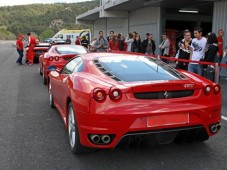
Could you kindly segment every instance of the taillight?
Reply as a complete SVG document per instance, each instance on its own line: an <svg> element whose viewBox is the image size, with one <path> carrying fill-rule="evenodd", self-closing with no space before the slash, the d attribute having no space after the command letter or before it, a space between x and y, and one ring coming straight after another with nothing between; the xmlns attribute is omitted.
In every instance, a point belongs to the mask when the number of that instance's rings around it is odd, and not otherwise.
<svg viewBox="0 0 227 170"><path fill-rule="evenodd" d="M49 57L49 60L52 61L55 59L53 57Z"/></svg>
<svg viewBox="0 0 227 170"><path fill-rule="evenodd" d="M53 58L57 61L59 61L59 57L57 56L56 56Z"/></svg>
<svg viewBox="0 0 227 170"><path fill-rule="evenodd" d="M213 87L214 93L214 94L218 94L221 90L220 84L219 86L218 84Z"/></svg>
<svg viewBox="0 0 227 170"><path fill-rule="evenodd" d="M99 102L101 102L105 100L106 98L106 94L104 90L100 88L96 88L95 90L94 88L93 95L94 99Z"/></svg>
<svg viewBox="0 0 227 170"><path fill-rule="evenodd" d="M205 86L204 90L204 94L207 95L211 94L212 88L210 85L206 85L208 86Z"/></svg>
<svg viewBox="0 0 227 170"><path fill-rule="evenodd" d="M120 100L122 97L122 91L120 89L114 88L112 89L110 89L109 96L112 100Z"/></svg>

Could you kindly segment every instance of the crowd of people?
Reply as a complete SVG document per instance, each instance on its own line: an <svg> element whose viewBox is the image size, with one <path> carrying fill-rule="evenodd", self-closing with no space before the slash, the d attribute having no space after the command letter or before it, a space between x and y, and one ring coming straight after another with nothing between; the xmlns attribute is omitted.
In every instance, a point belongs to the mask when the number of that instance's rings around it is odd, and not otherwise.
<svg viewBox="0 0 227 170"><path fill-rule="evenodd" d="M195 73L199 75L204 76L214 82L214 66L212 65L200 64L199 61L221 63L223 55L223 39L224 33L223 29L218 30L217 36L215 33L210 33L204 37L202 28L197 27L193 30L193 34L194 38L192 38L192 34L190 30L185 30L183 34L184 34L184 38L178 43L178 48L179 48L174 56L176 59L180 59L185 61L176 61L176 68L186 70ZM100 31L98 39L94 39L94 40L91 44L93 50L98 52L110 50L113 51L122 51L142 53L147 54L154 55L156 50L156 45L152 34L148 33L146 34L146 38L142 42L140 35L136 32L129 33L126 38L121 34L116 34L111 30L109 35L106 39L103 35L103 31ZM161 56L163 56L162 61L169 63L168 57L172 54L172 43L168 36L164 32L162 35L162 42L158 47L160 51ZM190 60L197 61L199 62L193 62Z"/></svg>
<svg viewBox="0 0 227 170"><path fill-rule="evenodd" d="M189 60L198 61L197 63L195 62L186 62L188 61L183 62L181 61L177 62L176 67L178 69L188 70L189 71L198 74L207 78L211 80L212 81L214 81L214 66L211 64L202 64L198 63L199 61L206 62L221 63L224 49L223 48L223 39L224 33L223 29L219 29L217 35L214 33L210 33L204 37L202 33L202 28L195 28L193 34L194 34L194 38L192 38L191 33L188 29L184 31L184 36L183 40L179 42L178 47L179 45L179 49L176 55L177 60L178 59Z"/></svg>
<svg viewBox="0 0 227 170"><path fill-rule="evenodd" d="M220 64L222 60L223 54L223 39L224 33L223 29L218 30L217 36L215 33L210 33L204 37L202 33L203 32L202 28L196 27L193 31L194 38L192 38L192 34L190 30L185 30L183 34L184 38L177 44L179 48L176 53L175 58L184 61L176 61L176 68L186 70L204 76L213 81L214 79L214 74L211 73L215 71L213 65L203 65L197 62L191 62L190 60L196 61L215 62ZM151 33L146 33L146 38L142 41L140 35L135 31L128 34L126 38L120 33L115 35L114 31L110 31L109 36L104 38L104 32L99 30L99 37L92 40L90 44L84 35L81 39L78 35L75 41L75 45L80 45L84 46L92 51L98 52L115 51L123 51L141 53L152 55L154 55L156 51L156 46L155 42ZM168 57L171 55L171 50L172 42L164 32L162 35L162 42L158 47L160 51L161 56L163 56L162 61L169 63ZM33 65L33 50L36 43L35 38L30 34L32 33L27 33L28 39L28 49L27 54L28 60L28 64ZM20 65L22 65L23 49L23 43L22 41L24 37L20 34L16 43L19 56L16 62ZM66 42L68 44L72 44L70 37L67 37Z"/></svg>
<svg viewBox="0 0 227 170"><path fill-rule="evenodd" d="M152 34L150 33L146 33L146 39L142 40L140 35L135 31L131 33L128 34L127 37L124 37L123 34L119 33L120 34L115 34L114 31L110 31L109 36L105 38L103 35L104 35L103 31L99 31L99 37L94 39L91 43L89 47L90 47L92 51L102 52L103 51L109 51L107 50L114 51L122 51L131 52L142 53L151 55L155 55L156 50L157 46L156 45ZM171 53L171 41L166 34L167 33L163 33L162 36L162 41L160 45L158 47L161 52L161 56L169 57ZM164 58L162 60L167 63L170 61Z"/></svg>

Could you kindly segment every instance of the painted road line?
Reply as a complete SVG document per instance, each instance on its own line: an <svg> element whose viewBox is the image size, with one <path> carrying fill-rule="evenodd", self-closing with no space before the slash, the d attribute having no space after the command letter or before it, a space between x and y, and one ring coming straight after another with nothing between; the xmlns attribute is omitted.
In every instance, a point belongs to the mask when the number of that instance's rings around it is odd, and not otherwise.
<svg viewBox="0 0 227 170"><path fill-rule="evenodd" d="M222 116L221 115L222 119L227 121L227 117Z"/></svg>

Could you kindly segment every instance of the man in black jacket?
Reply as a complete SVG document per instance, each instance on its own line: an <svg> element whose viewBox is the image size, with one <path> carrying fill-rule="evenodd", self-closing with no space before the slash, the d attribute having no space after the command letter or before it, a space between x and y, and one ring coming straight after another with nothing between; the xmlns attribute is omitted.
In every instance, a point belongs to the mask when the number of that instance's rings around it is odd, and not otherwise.
<svg viewBox="0 0 227 170"><path fill-rule="evenodd" d="M191 36L191 32L189 30L185 30L184 33L184 39L180 41L178 45L179 47L179 49L175 57L176 58L180 59L189 60L191 51L191 48L190 48L192 40ZM190 63L186 62L178 61L176 63L176 69L179 69L188 70L188 64Z"/></svg>
<svg viewBox="0 0 227 170"><path fill-rule="evenodd" d="M153 38L152 34L149 34L149 37L147 34L147 39L144 40L142 44L142 47L143 53L148 54L153 54L154 55L155 54L156 46L154 41Z"/></svg>

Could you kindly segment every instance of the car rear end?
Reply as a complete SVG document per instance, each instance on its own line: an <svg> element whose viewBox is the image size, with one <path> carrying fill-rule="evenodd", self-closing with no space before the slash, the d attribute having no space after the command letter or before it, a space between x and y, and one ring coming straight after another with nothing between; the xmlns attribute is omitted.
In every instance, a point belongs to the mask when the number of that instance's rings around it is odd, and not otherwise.
<svg viewBox="0 0 227 170"><path fill-rule="evenodd" d="M124 76L122 76L112 68L120 69L113 66L104 65L111 62L94 61L98 68L108 77L117 83L108 87L100 84L100 87L96 87L92 92L92 98L90 102L90 113L78 114L77 120L79 125L81 143L86 146L101 148L114 148L120 142L127 138L145 139L152 134L155 135L157 140L161 143L168 143L175 139L184 139L186 134L188 140L201 141L207 140L211 136L215 134L220 130L221 110L221 91L220 86L197 76L189 76L181 74L163 63L153 63L151 67L156 69L157 74L153 74L155 77L148 77L149 81L144 81L148 78L142 77L143 72L146 76L145 70L141 70L141 74L127 74L128 71L133 72L130 68L130 63L134 60L124 63L120 63L121 67L126 68ZM122 62L113 59L112 63ZM168 79L166 75L170 76ZM137 79L140 81L135 81Z"/></svg>
<svg viewBox="0 0 227 170"><path fill-rule="evenodd" d="M55 45L54 47L53 45L54 51L55 53L52 52L51 55L43 59L43 68L44 76L47 77L50 71L46 68L48 68L48 66L55 65L57 69L59 69L63 68L66 63L68 63L68 61L80 54L83 54L88 52L87 49L82 46L78 45Z"/></svg>

